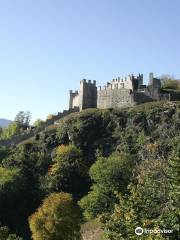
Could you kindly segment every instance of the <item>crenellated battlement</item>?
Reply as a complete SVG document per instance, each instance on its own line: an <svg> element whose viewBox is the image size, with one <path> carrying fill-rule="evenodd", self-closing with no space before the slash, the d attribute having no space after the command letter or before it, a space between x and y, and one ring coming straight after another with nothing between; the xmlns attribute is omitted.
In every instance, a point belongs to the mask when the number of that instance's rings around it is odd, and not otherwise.
<svg viewBox="0 0 180 240"><path fill-rule="evenodd" d="M69 93L73 95L77 95L78 94L78 90L72 91L74 90L69 90Z"/></svg>
<svg viewBox="0 0 180 240"><path fill-rule="evenodd" d="M80 82L80 86L79 91L70 91L70 108L79 107L80 110L88 108L96 108L94 107L103 108L107 108L127 106L131 106L135 104L137 100L140 102L146 101L150 99L153 100L157 100L159 95L160 85L160 80L153 77L152 72L150 75L150 86L143 85L143 74L138 74L137 76L130 74L124 78L119 76L106 83L106 85L102 86L96 87L96 80L90 80L82 79ZM147 96L142 97L143 94Z"/></svg>
<svg viewBox="0 0 180 240"><path fill-rule="evenodd" d="M101 87L98 88L98 91L101 91L109 89L129 89L133 91L133 90L137 90L139 87L139 86L143 84L143 76L144 75L140 74L136 77L132 74L125 77L118 77L111 80L111 82L107 82L107 84L105 86Z"/></svg>
<svg viewBox="0 0 180 240"><path fill-rule="evenodd" d="M80 82L80 84L86 84L96 86L96 80L90 80L82 79Z"/></svg>

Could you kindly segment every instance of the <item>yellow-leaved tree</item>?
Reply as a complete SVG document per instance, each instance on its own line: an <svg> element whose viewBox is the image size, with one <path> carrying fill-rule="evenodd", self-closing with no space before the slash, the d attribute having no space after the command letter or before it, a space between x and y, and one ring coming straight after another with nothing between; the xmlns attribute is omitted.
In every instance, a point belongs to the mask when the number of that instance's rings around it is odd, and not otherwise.
<svg viewBox="0 0 180 240"><path fill-rule="evenodd" d="M80 240L80 212L78 207L74 205L73 200L71 194L60 192L62 193L53 193L44 200L42 205L38 209L29 219L30 231L31 229L33 240Z"/></svg>

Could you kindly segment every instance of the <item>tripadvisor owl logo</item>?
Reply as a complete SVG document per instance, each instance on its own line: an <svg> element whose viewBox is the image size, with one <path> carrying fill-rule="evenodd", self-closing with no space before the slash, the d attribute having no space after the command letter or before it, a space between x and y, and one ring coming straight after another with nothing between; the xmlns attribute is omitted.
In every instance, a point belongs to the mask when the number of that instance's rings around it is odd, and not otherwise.
<svg viewBox="0 0 180 240"><path fill-rule="evenodd" d="M148 229L144 228L144 229L141 227L136 227L135 230L135 234L139 236L143 234L143 233L146 234L162 234L160 233L165 234L169 234L173 233L173 230L171 229Z"/></svg>
<svg viewBox="0 0 180 240"><path fill-rule="evenodd" d="M136 235L138 235L139 236L143 234L143 228L139 227L136 227L135 231Z"/></svg>

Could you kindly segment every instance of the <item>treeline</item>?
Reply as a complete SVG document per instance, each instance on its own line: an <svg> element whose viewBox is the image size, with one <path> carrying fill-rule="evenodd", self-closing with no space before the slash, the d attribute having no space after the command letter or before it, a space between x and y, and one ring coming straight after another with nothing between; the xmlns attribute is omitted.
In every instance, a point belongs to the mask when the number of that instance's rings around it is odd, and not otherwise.
<svg viewBox="0 0 180 240"><path fill-rule="evenodd" d="M15 120L6 127L0 127L0 144L2 144L6 146L10 145L14 145L27 139L31 137L33 137L40 132L51 126L61 119L62 118L70 114L70 113L77 112L79 108L74 108L69 110L65 110L62 112L58 112L58 114L49 114L46 119L46 120L43 121L42 119L36 119L35 122L30 124L31 116L30 112L28 111L21 111L16 115Z"/></svg>
<svg viewBox="0 0 180 240"><path fill-rule="evenodd" d="M165 89L170 90L180 91L180 80L177 80L172 77L173 76L167 75L163 75L165 76L161 76L161 84L162 90L167 90Z"/></svg>
<svg viewBox="0 0 180 240"><path fill-rule="evenodd" d="M10 125L2 129L0 126L0 140L4 140L12 138L11 137L20 135L30 127L30 125L31 115L29 111L23 112L25 111L20 111L16 116L13 122L9 124Z"/></svg>
<svg viewBox="0 0 180 240"><path fill-rule="evenodd" d="M179 239L180 216L179 212L180 208L180 126L180 103L148 103L130 109L118 110L113 109L105 110L90 109L79 113L72 114L61 120L53 131L47 131L37 135L35 141L9 148L0 147L0 233L1 239L13 239L56 240L81 239L85 227L89 224L88 231L93 233L99 230L97 239L117 240L124 239L138 239L134 231L137 226L151 230L166 229L172 230L172 233L166 234L161 233L141 236L141 239Z"/></svg>

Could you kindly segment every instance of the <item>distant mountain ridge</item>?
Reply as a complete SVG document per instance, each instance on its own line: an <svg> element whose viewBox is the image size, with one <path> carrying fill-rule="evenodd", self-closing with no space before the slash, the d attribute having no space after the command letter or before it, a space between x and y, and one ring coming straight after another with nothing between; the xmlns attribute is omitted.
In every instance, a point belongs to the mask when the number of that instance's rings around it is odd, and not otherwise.
<svg viewBox="0 0 180 240"><path fill-rule="evenodd" d="M7 119L0 118L0 127L7 127L12 121Z"/></svg>

